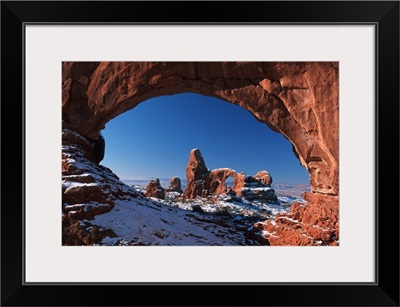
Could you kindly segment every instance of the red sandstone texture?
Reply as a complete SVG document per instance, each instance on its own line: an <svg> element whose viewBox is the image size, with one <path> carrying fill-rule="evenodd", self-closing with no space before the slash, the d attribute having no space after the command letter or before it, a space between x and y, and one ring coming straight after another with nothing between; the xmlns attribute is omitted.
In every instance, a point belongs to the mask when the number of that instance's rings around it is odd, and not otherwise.
<svg viewBox="0 0 400 307"><path fill-rule="evenodd" d="M165 189L162 187L158 178L155 179L150 181L148 185L146 187L146 191L145 193L146 197L152 197L160 199L164 199L165 197Z"/></svg>
<svg viewBox="0 0 400 307"><path fill-rule="evenodd" d="M170 182L169 185L168 189L165 191L170 192L175 192L182 193L181 183L181 179L178 177L173 177Z"/></svg>
<svg viewBox="0 0 400 307"><path fill-rule="evenodd" d="M270 186L272 183L272 178L268 172L264 170L262 171L260 171L255 175L254 176L255 181L259 181L262 184L266 184L264 185Z"/></svg>
<svg viewBox="0 0 400 307"><path fill-rule="evenodd" d="M253 226L258 230L261 230L264 237L266 237L271 245L287 245L291 246L314 245L338 245L339 239L339 225L338 200L335 202L330 200L328 203L311 203L305 204L297 202L292 205L288 213L275 216L275 219L257 223Z"/></svg>
<svg viewBox="0 0 400 307"><path fill-rule="evenodd" d="M266 124L272 129L284 135L293 145L293 151L310 175L311 194L304 195L308 203L300 214L301 226L285 224L285 232L280 228L284 223L276 222L275 233L280 239L268 238L274 244L301 243L312 242L292 234L297 230L301 231L301 236L307 236L308 223L302 221L312 215L321 217L328 208L338 208L339 182L339 140L338 99L339 91L338 62L81 62L64 62L62 72L62 117L64 131L73 131L78 137L67 138L63 147L63 176L69 176L67 180L89 181L86 185L91 186L91 180L98 180L97 176L84 178L87 174L86 166L71 161L76 158L94 165L96 175L107 173L109 177L103 178L101 183L109 194L103 193L96 188L73 188L67 192L68 188L63 189L63 208L77 203L90 204L93 197L93 208L103 200L108 207L99 210L111 210L113 197L121 197L127 192L106 183L114 182L112 171L97 165L102 158L102 144L100 132L108 121L144 101L153 97L184 92L192 92L220 98L243 107L253 114L256 119ZM320 238L333 245L338 232L334 213L326 216L337 233L330 235L330 239ZM191 198L205 190L194 181L194 185L185 196ZM86 216L85 209L67 211L70 216L79 212ZM194 174L194 178L201 178L205 170L198 167L198 173ZM84 206L90 212L96 211L89 206ZM218 184L220 190L225 188Z"/></svg>
<svg viewBox="0 0 400 307"><path fill-rule="evenodd" d="M114 206L114 201L125 197L126 196L136 197L139 195L126 187L111 170L92 161L88 157L87 152L91 150L95 145L74 131L67 129L63 129L62 134L62 191L63 215L75 219L91 219L96 215L110 211Z"/></svg>
<svg viewBox="0 0 400 307"><path fill-rule="evenodd" d="M281 133L292 142L295 153L310 174L311 191L325 194L338 195L338 122L338 62L332 62L113 62L64 62L62 71L63 91L63 119L65 128L70 128L90 139L97 139L100 131L108 121L122 113L137 106L140 102L156 96L186 92L192 92L220 98L241 106L248 110L260 121L265 123L272 129Z"/></svg>
<svg viewBox="0 0 400 307"><path fill-rule="evenodd" d="M212 170L211 171L207 168L203 157L199 149L194 149L190 152L189 161L186 169L187 185L183 194L184 198L193 199L198 196L205 197L212 195L217 195L229 193L249 199L253 199L277 201L277 197L273 189L256 189L269 187L272 182L272 178L268 172L264 170L259 172L254 176L247 176L243 173L237 173L236 171L229 168L223 168ZM226 186L226 180L230 177L234 178L234 182L232 187Z"/></svg>

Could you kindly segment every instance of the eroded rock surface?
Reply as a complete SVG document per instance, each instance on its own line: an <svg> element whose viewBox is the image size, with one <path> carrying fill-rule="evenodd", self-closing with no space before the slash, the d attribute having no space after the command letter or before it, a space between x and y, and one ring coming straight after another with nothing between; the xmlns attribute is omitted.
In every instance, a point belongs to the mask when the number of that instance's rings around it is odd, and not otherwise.
<svg viewBox="0 0 400 307"><path fill-rule="evenodd" d="M73 232L78 218L92 219L96 215L111 211L117 200L137 197L136 193L125 186L110 170L99 164L104 154L104 144L100 132L111 119L150 98L184 92L192 92L220 98L243 107L253 114L255 118L286 137L293 145L293 152L309 173L311 192L303 195L308 202L293 207L286 217L280 217L256 226L272 235L266 235L272 245L308 244L316 246L320 242L333 245L338 242L339 148L339 105L338 62L332 62L132 62L64 62L62 72L62 109L63 131L62 165L63 171L63 222L63 227ZM191 198L206 194L211 191L219 193L226 190L221 180L229 173L217 170L206 180L209 172L198 156L189 172L192 177L190 188L184 190L184 197ZM235 193L239 193L238 187L245 178L238 174L236 178L237 186L231 187ZM269 177L259 176L267 186Z"/></svg>
<svg viewBox="0 0 400 307"><path fill-rule="evenodd" d="M165 197L165 189L162 187L158 178L154 178L156 179L150 181L148 185L146 187L146 191L145 193L146 197L152 197L160 199L164 199Z"/></svg>
<svg viewBox="0 0 400 307"><path fill-rule="evenodd" d="M100 238L102 232L93 232L91 237L84 231L85 235L78 235L81 229L77 220L92 220L96 215L103 214L112 210L117 200L132 199L136 198L139 194L120 181L118 177L109 169L96 163L96 157L91 155L96 145L77 133L69 129L63 129L62 134L62 204L63 243L70 244L74 242L79 245L93 241L93 234ZM81 239L73 238L73 234L77 235Z"/></svg>
<svg viewBox="0 0 400 307"><path fill-rule="evenodd" d="M113 208L115 199L123 199L126 195L136 197L137 193L129 188L123 183L119 179L111 170L88 159L88 152L92 152L94 144L77 133L68 129L63 129L62 136L62 190L63 212L70 217L78 217L82 219L86 218L90 219L95 215L107 212Z"/></svg>
<svg viewBox="0 0 400 307"><path fill-rule="evenodd" d="M199 149L194 149L190 152L189 161L186 170L188 184L184 192L184 198L193 199L198 196L202 197L206 197L210 195L218 195L228 193L232 195L243 197L249 200L254 200L275 202L279 201L273 188L271 188L272 178L268 172L264 170L259 172L253 176L248 176L244 173L239 173L229 168L223 168L215 169L210 171L206 166L204 159ZM227 179L231 177L234 181L232 187L228 187L226 183Z"/></svg>
<svg viewBox="0 0 400 307"><path fill-rule="evenodd" d="M316 204L312 203L305 204L297 202L292 205L289 212L285 214L277 214L274 219L254 224L255 229L262 231L263 236L268 239L270 245L276 245L280 246L285 245L297 246L306 245L338 245L339 241L339 212L337 202L329 200L329 202Z"/></svg>
<svg viewBox="0 0 400 307"><path fill-rule="evenodd" d="M204 190L205 190L204 181L206 178L209 171L206 166L203 158L201 153L199 149L193 149L190 153L189 161L187 165L186 170L187 185L184 191L184 197L190 199L194 198L197 196L201 196Z"/></svg>
<svg viewBox="0 0 400 307"><path fill-rule="evenodd" d="M257 120L267 124L270 128L281 133L292 142L294 152L310 174L311 191L323 194L338 195L338 171L339 149L338 133L339 129L338 111L339 80L337 62L85 62L64 62L62 73L63 88L62 99L63 128L69 128L88 138L97 140L100 132L108 121L122 113L133 108L142 102L150 98L184 92L192 92L220 98L243 107L253 114Z"/></svg>
<svg viewBox="0 0 400 307"><path fill-rule="evenodd" d="M181 183L181 179L178 177L172 177L168 187L167 192L175 192L182 193Z"/></svg>

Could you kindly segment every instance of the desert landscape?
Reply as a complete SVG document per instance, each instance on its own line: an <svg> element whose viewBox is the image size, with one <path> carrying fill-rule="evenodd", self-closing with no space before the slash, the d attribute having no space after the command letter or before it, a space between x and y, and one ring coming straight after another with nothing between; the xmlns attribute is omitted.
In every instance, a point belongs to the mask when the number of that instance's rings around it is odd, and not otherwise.
<svg viewBox="0 0 400 307"><path fill-rule="evenodd" d="M129 246L163 245L180 246L246 246L253 245L276 246L339 246L338 105L338 66L336 62L87 62L63 62L62 94L62 245ZM292 145L292 154L307 172L308 182L294 183L274 182L275 174L261 166L252 174L225 164L210 169L201 148L194 147L184 154L186 168L175 171L186 175L135 180L135 173L131 178L122 179L103 163L107 140L102 133L107 123L151 98L166 95L173 95L187 92L219 98L246 109L259 122L285 137Z"/></svg>

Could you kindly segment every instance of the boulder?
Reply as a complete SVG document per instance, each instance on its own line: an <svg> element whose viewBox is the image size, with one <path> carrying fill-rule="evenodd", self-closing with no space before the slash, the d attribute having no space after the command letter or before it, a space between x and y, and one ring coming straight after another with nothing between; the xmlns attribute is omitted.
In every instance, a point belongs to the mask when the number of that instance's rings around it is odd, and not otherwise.
<svg viewBox="0 0 400 307"><path fill-rule="evenodd" d="M146 187L146 191L145 193L146 197L152 197L160 199L164 199L165 197L165 189L162 187L158 178L154 178L156 179L150 181L148 185Z"/></svg>
<svg viewBox="0 0 400 307"><path fill-rule="evenodd" d="M276 203L278 202L278 198L273 188L266 186L262 186L260 187L246 187L241 190L241 196L247 200L252 201L258 201L265 202Z"/></svg>
<svg viewBox="0 0 400 307"><path fill-rule="evenodd" d="M263 171L259 171L256 175L253 176L255 180L256 181L260 182L261 185L271 186L272 182L272 178L268 172L264 170L261 170Z"/></svg>
<svg viewBox="0 0 400 307"><path fill-rule="evenodd" d="M175 192L182 193L181 183L181 179L178 177L173 177L170 182L169 185L168 189L165 191L170 192Z"/></svg>

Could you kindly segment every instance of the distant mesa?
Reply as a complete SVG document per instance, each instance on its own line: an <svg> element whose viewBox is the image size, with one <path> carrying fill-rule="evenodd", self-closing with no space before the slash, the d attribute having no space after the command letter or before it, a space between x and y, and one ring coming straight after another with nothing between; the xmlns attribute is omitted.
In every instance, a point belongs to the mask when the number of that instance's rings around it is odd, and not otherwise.
<svg viewBox="0 0 400 307"><path fill-rule="evenodd" d="M147 186L146 185L146 189L145 193L146 197L152 197L160 199L164 199L165 197L165 189L162 187L158 178L154 178L156 179L151 180Z"/></svg>
<svg viewBox="0 0 400 307"><path fill-rule="evenodd" d="M206 197L212 195L218 195L227 193L245 198L251 200L259 200L277 202L278 199L273 188L271 188L272 178L268 172L264 170L260 171L254 176L247 176L243 173L239 173L229 168L223 168L215 169L210 171L206 166L204 159L199 149L195 149L191 150L188 164L186 168L187 184L183 194L184 198L189 199L193 199L199 196L202 197ZM229 188L226 184L226 180L230 177L233 177L234 181L233 186Z"/></svg>

